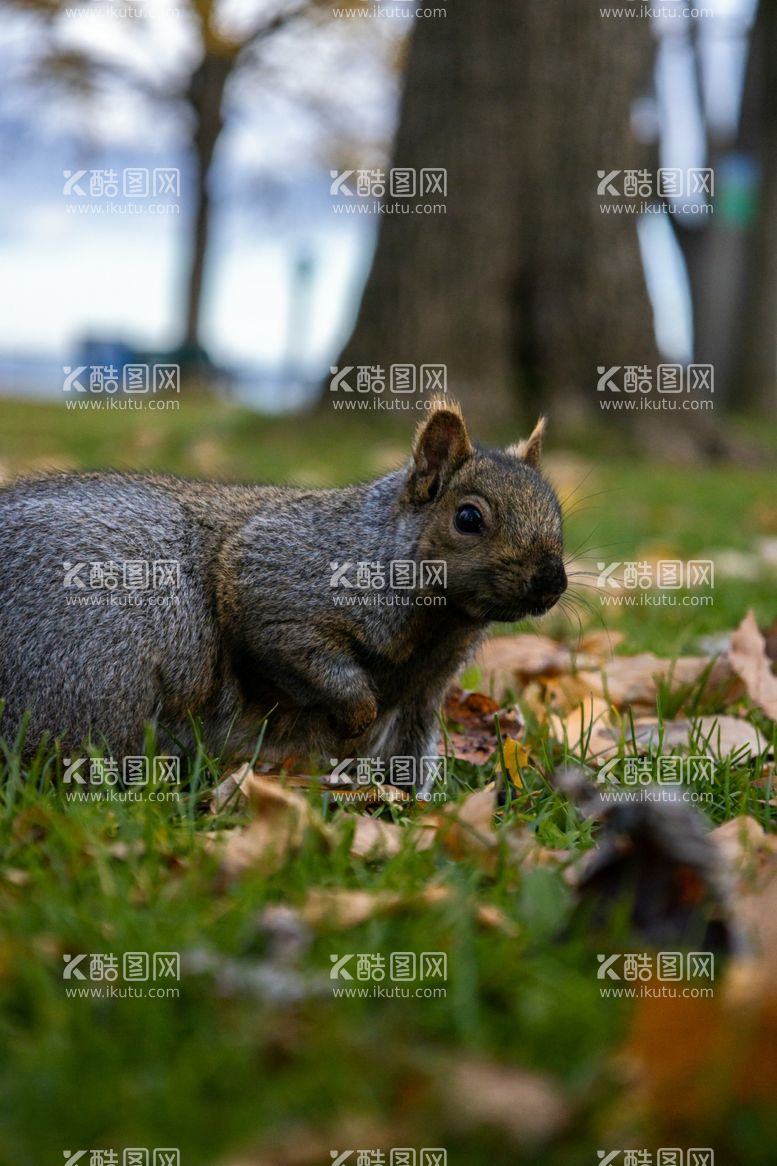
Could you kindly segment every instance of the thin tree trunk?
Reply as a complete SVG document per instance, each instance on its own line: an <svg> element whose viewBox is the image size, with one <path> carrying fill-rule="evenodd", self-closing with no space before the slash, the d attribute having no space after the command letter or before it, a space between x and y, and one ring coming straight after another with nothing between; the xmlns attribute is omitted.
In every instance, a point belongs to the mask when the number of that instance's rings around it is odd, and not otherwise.
<svg viewBox="0 0 777 1166"><path fill-rule="evenodd" d="M234 66L235 56L221 56L207 53L192 77L186 95L195 123L192 141L195 155L195 207L188 274L183 345L187 351L195 353L201 350L201 323L202 301L211 216L211 203L209 191L209 179L216 145L223 126L223 102L225 86Z"/></svg>

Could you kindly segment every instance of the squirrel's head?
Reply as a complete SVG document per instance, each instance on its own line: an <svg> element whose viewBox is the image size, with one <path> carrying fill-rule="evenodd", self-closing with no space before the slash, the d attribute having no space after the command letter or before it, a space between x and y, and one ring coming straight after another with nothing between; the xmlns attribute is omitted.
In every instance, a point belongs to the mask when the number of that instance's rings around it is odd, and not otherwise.
<svg viewBox="0 0 777 1166"><path fill-rule="evenodd" d="M544 418L540 419L528 438L504 449L474 448L458 406L442 401L419 428L403 500L425 516L419 543L419 559L444 559L447 563L446 595L458 608L477 621L512 621L544 613L558 601L568 585L564 567L561 514L558 498L539 470Z"/></svg>

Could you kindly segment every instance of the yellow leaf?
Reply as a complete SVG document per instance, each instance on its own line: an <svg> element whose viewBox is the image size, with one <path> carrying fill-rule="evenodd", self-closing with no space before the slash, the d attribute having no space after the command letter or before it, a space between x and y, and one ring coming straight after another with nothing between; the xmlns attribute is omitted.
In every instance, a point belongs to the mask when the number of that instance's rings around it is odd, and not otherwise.
<svg viewBox="0 0 777 1166"><path fill-rule="evenodd" d="M514 785L518 788L523 788L523 784L520 770L528 764L530 752L526 746L512 738L508 737L503 741L503 749L504 761L507 772Z"/></svg>

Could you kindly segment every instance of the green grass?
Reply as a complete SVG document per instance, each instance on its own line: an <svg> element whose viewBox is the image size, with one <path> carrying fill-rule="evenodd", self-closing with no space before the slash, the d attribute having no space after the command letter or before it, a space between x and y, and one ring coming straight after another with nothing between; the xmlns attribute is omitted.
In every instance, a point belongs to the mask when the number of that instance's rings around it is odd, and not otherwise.
<svg viewBox="0 0 777 1166"><path fill-rule="evenodd" d="M395 1145L446 1146L450 1164L521 1162L551 1166L589 1166L617 1124L624 1076L611 1059L629 1029L630 1003L600 998L594 941L579 920L563 873L553 866L521 869L506 861L491 875L473 858L452 859L440 846L418 854L409 844L392 859L371 863L348 854L347 810L328 808L312 793L313 807L336 828L332 850L311 835L296 856L270 877L254 873L226 886L204 835L247 818L234 809L215 820L204 812L204 795L224 763L197 758L193 780L176 801L90 804L69 800L48 754L24 771L12 746L1 761L5 777L0 794L0 1163L29 1166L61 1162L63 1149L180 1146L182 1166L218 1166L255 1138L275 1148L297 1128L331 1130L331 1148L342 1149L343 1122L355 1117L396 1132ZM236 409L186 402L177 416L67 414L51 405L0 405L0 463L8 474L46 466L121 465L204 475L328 484L376 474L402 459L409 427L360 418L310 417L270 420ZM655 466L610 451L604 459L592 445L580 447L579 495L593 495L567 520L568 545L600 546L602 560L698 556L721 546L748 552L756 539L776 533L772 471ZM295 967L312 991L291 1005L227 982L235 963L249 977L270 958L261 912L269 904L301 906L312 888L391 890L410 896L434 882L450 887L451 897L437 907L409 907L340 933L317 928ZM571 1121L548 1147L519 1152L493 1132L461 1127L445 1102L445 1072L462 1055L475 1055L549 1075L570 1105ZM617 626L625 635L623 650L672 654L697 650L699 635L730 630L753 605L761 623L775 618L774 581L765 573L760 580L719 579L711 608L601 608L582 613L586 626ZM186 958L178 999L68 999L62 954L175 950ZM327 980L331 954L445 951L448 955L447 997L439 999L334 999ZM501 828L528 827L543 846L583 853L592 845L591 829L547 778L565 756L538 725L530 724L531 759ZM717 1160L756 1166L769 1162L775 1133L773 1113L741 1103L721 1113ZM774 831L771 787L753 787L754 765L718 764L706 812L715 824L748 813ZM457 763L449 792L457 798L494 776L494 761L480 768ZM515 936L477 925L475 908L497 906L515 927ZM575 636L579 629L551 616L544 629ZM707 1145L701 1129L672 1144ZM775 726L748 712L773 742ZM424 811L393 811L400 822ZM613 950L626 941L613 930ZM651 1146L649 1129L636 1144Z"/></svg>

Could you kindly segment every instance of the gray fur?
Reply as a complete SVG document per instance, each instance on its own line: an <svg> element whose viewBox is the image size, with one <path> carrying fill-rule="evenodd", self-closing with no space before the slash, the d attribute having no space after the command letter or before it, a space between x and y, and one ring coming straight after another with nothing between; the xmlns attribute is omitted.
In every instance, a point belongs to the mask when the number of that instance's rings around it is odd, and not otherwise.
<svg viewBox="0 0 777 1166"><path fill-rule="evenodd" d="M328 757L434 754L437 710L449 682L486 634L491 619L516 619L545 607L540 564L552 563L559 586L560 516L556 496L534 468L514 453L472 450L456 410L439 408L418 438L414 461L376 481L329 491L188 481L171 477L100 473L27 479L0 490L0 696L7 700L0 735L12 741L28 712L27 753L43 738L58 738L66 752L92 741L117 756L137 754L148 722L187 747L191 745L190 716L201 719L209 749L234 748L251 748L263 718L269 715L264 757L276 758L316 751ZM79 606L66 601L75 591L64 586L63 563L177 559L181 581L169 606ZM389 598L409 595L412 605L334 606L330 563L389 563L396 560L445 559L448 573L445 606L416 606L411 601L421 592L378 592ZM462 497L484 499L492 521L488 537L457 534L451 522Z"/></svg>

